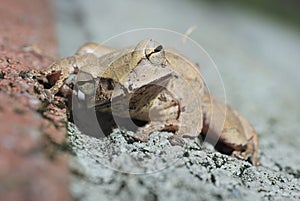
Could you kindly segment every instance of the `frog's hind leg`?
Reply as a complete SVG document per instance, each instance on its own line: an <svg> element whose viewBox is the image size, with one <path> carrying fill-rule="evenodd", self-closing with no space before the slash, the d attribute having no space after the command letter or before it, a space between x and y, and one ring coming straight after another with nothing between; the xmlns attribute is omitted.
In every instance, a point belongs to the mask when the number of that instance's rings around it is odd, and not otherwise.
<svg viewBox="0 0 300 201"><path fill-rule="evenodd" d="M204 113L204 126L201 135L210 142L215 143L215 148L222 153L230 155L243 160L250 160L253 165L258 165L259 163L257 158L258 146L258 138L255 130L248 120L243 117L239 112L233 109L224 103L213 99L206 93L204 97L203 111ZM225 118L217 119L224 116L224 109L226 109L226 114ZM221 129L219 122L223 122L224 119L224 124ZM212 118L213 114L215 118Z"/></svg>
<svg viewBox="0 0 300 201"><path fill-rule="evenodd" d="M242 156L245 160L250 160L253 165L259 165L260 163L258 159L258 137L254 128L249 121L238 112L236 111L234 111L234 112L239 119L244 129L245 135L247 139L247 146L245 151L240 153L235 152L231 153L236 157Z"/></svg>

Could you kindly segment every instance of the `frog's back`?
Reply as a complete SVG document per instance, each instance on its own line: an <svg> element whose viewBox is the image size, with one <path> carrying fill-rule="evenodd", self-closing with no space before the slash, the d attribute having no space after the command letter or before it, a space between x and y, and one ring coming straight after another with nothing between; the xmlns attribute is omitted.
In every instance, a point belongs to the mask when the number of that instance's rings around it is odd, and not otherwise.
<svg viewBox="0 0 300 201"><path fill-rule="evenodd" d="M204 88L203 78L197 65L196 65L187 58L181 54L176 50L172 49L167 49L165 53L168 61L171 65L175 72L176 72L191 85L192 88L197 90L199 93L203 94Z"/></svg>

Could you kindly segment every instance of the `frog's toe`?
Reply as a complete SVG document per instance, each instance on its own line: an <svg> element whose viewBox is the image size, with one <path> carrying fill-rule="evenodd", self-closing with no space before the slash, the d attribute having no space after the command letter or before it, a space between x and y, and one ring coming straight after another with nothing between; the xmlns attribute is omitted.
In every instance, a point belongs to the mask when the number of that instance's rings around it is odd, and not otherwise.
<svg viewBox="0 0 300 201"><path fill-rule="evenodd" d="M162 129L166 127L162 124L157 122L151 122L151 123L144 125L146 126L140 127L138 128L136 132L132 134L132 137L139 141L143 142L147 142L149 139L150 134L156 131L164 130Z"/></svg>
<svg viewBox="0 0 300 201"><path fill-rule="evenodd" d="M244 151L233 151L231 155L232 156L242 160L245 160L250 162L254 165L256 166L260 165L260 163L257 157L257 154L255 153L253 153L248 150Z"/></svg>
<svg viewBox="0 0 300 201"><path fill-rule="evenodd" d="M139 131L137 132L127 132L127 135L131 137L136 141L143 142L147 142L149 139L149 134L147 134L143 133Z"/></svg>
<svg viewBox="0 0 300 201"><path fill-rule="evenodd" d="M183 137L176 136L172 135L174 136L170 136L168 139L171 144L171 145L176 146L184 146L185 142L182 138Z"/></svg>
<svg viewBox="0 0 300 201"><path fill-rule="evenodd" d="M243 160L247 160L250 156L250 153L243 151L233 151L231 155L232 156L239 159Z"/></svg>
<svg viewBox="0 0 300 201"><path fill-rule="evenodd" d="M251 163L256 166L262 165L261 164L256 155L253 155L251 158Z"/></svg>

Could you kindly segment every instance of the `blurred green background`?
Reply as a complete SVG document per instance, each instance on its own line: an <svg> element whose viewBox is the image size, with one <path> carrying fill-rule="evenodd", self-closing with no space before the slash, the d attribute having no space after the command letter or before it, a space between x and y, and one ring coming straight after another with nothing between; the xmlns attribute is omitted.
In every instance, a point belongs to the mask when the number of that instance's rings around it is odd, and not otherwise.
<svg viewBox="0 0 300 201"><path fill-rule="evenodd" d="M300 13L299 9L300 7L300 1L298 0L250 0L252 1L246 0L193 0L191 1L199 2L206 1L207 3L214 4L229 4L234 6L238 6L242 9L245 9L250 11L259 13L275 19L284 23L289 24L296 27L300 30Z"/></svg>

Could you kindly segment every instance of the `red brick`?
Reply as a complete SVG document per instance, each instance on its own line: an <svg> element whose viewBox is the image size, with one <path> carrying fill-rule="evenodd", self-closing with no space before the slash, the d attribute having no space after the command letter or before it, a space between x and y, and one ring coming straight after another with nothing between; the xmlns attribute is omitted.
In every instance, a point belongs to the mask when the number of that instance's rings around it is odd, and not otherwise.
<svg viewBox="0 0 300 201"><path fill-rule="evenodd" d="M55 105L50 105L49 110L54 111L51 117L47 112L42 115L36 111L42 106L34 91L35 81L28 78L23 78L19 75L24 71L31 69L41 69L46 67L53 61L47 55L55 55L57 46L55 35L53 17L51 10L51 2L46 0L0 0L0 116L0 200L11 201L28 200L32 201L39 200L50 201L67 200L71 200L69 189L69 175L67 157L62 150L58 150L53 144L63 144L65 140L66 128L65 124L66 120L65 109L56 108ZM43 54L34 50L29 52L24 46L38 47L44 50Z"/></svg>

